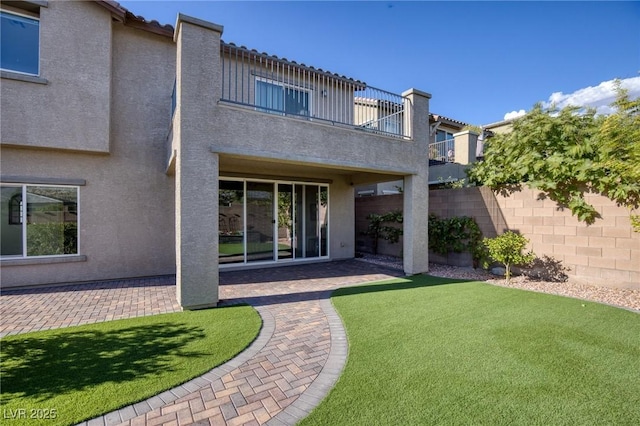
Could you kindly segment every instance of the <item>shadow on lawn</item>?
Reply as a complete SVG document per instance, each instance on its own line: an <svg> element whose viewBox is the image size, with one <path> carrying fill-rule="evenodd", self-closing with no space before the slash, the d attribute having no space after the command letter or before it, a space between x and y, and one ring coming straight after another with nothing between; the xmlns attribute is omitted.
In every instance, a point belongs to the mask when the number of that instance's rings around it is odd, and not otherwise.
<svg viewBox="0 0 640 426"><path fill-rule="evenodd" d="M184 346L190 342L205 338L203 329L167 322L145 326L137 326L111 331L97 331L93 330L72 332L66 331L51 336L10 339L2 339L2 403L16 397L33 397L43 400L65 392L76 391L109 382L120 383L144 376L154 375L160 370L171 369L171 357L190 357L203 355L199 353L184 351Z"/></svg>
<svg viewBox="0 0 640 426"><path fill-rule="evenodd" d="M435 286L457 284L473 282L472 280L465 280L449 278L438 277L427 275L415 275L413 276L405 277L386 284L368 284L357 286L341 288L334 291L333 296L344 296L357 294L378 292L387 291L393 291Z"/></svg>
<svg viewBox="0 0 640 426"><path fill-rule="evenodd" d="M372 283L360 285L355 285L334 290L324 290L301 292L297 292L251 297L230 298L220 302L225 306L229 306L241 303L246 303L253 306L259 306L307 301L325 299L335 296L344 296L357 294L387 291L396 291L424 287L428 287L473 282L472 280L462 280L458 279L437 277L426 275L416 275L412 276L399 278L391 278L392 282L386 283Z"/></svg>

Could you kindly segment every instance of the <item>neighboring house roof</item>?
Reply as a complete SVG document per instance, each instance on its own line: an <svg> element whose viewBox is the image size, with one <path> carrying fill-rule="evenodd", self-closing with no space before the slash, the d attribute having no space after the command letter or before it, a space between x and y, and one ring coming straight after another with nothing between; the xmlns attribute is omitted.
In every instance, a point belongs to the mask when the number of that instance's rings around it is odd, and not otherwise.
<svg viewBox="0 0 640 426"><path fill-rule="evenodd" d="M447 126L461 129L469 124L461 121L446 117L441 115L430 113L429 116L429 122L432 124L437 122L441 122L443 124L447 125Z"/></svg>
<svg viewBox="0 0 640 426"><path fill-rule="evenodd" d="M515 119L507 119L509 120L504 120L497 122L492 123L481 126L486 129L490 129L498 127L506 126L507 125L512 124Z"/></svg>

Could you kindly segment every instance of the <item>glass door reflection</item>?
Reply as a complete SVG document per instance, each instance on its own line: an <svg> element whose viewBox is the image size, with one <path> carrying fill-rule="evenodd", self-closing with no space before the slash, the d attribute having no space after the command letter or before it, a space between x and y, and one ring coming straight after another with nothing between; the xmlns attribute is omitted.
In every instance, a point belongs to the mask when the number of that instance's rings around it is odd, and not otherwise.
<svg viewBox="0 0 640 426"><path fill-rule="evenodd" d="M244 236L244 182L240 181L220 181L219 186L219 264L239 263L243 263L245 251Z"/></svg>
<svg viewBox="0 0 640 426"><path fill-rule="evenodd" d="M247 223L246 230L246 242L247 262L264 261L274 260L274 226L275 222L274 211L274 184L266 182L254 182L248 181L246 184L247 191L246 198L246 219Z"/></svg>
<svg viewBox="0 0 640 426"><path fill-rule="evenodd" d="M290 259L294 257L293 253L294 241L294 202L293 185L289 184L278 184L278 211L277 215L278 221L278 245L277 250L278 256L278 260L285 259Z"/></svg>

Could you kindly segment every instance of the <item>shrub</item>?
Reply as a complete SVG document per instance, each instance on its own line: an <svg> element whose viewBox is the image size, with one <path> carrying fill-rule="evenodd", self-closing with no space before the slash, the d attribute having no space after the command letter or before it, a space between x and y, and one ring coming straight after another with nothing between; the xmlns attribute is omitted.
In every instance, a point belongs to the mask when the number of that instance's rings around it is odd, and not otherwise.
<svg viewBox="0 0 640 426"><path fill-rule="evenodd" d="M373 253L377 255L379 238L389 241L390 243L394 243L398 242L400 237L403 233L402 227L386 225L384 223L398 224L402 224L403 220L403 215L401 211L393 211L382 215L373 213L368 215L367 218L369 221L368 229L364 233L372 238L373 242Z"/></svg>
<svg viewBox="0 0 640 426"><path fill-rule="evenodd" d="M440 219L434 214L430 214L428 226L429 242L429 249L438 254L442 255L446 255L451 252L459 253L466 252L470 252L473 259L474 267L478 266L486 256L486 251L482 241L482 232L474 219L470 217L464 216Z"/></svg>
<svg viewBox="0 0 640 426"><path fill-rule="evenodd" d="M508 231L494 238L485 238L483 241L488 250L489 256L494 260L505 265L505 277L507 282L510 282L511 272L511 266L516 265L525 266L530 264L536 258L532 251L524 253L524 249L529 241L523 235Z"/></svg>

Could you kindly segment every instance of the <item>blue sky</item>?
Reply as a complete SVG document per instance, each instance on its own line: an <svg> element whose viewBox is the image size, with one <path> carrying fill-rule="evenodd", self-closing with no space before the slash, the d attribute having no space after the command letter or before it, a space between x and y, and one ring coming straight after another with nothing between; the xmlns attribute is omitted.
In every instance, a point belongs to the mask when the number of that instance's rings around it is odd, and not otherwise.
<svg viewBox="0 0 640 426"><path fill-rule="evenodd" d="M622 78L634 97L640 96L640 2L456 2L423 1L419 2L359 1L354 2L262 1L119 1L136 15L174 25L178 12L223 25L223 40L357 79L376 87L398 93L412 87L432 93L430 111L472 124L481 125L503 120L507 114L529 109L537 102L602 106L611 102L611 79Z"/></svg>

